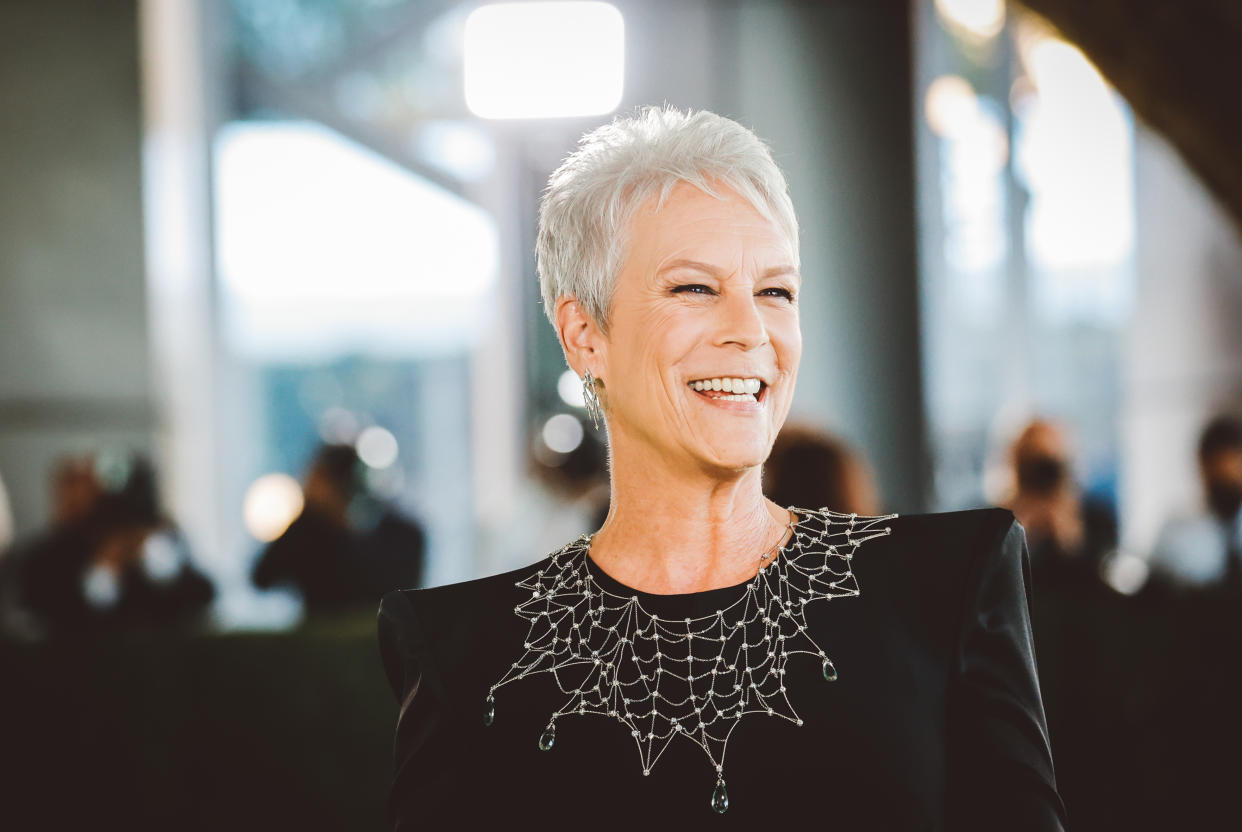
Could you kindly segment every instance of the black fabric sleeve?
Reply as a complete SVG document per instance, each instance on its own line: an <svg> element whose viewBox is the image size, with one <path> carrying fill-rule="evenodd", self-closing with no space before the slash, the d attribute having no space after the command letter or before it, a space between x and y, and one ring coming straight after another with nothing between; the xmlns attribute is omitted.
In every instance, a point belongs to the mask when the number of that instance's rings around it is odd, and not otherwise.
<svg viewBox="0 0 1242 832"><path fill-rule="evenodd" d="M444 689L433 665L425 634L407 590L393 590L383 596L377 615L377 627L380 653L385 674L399 707L393 745L394 772L387 807L388 826L396 832L439 827L424 825L447 811L437 796L446 792L440 785L451 768L447 763L460 752L451 739L459 728L453 724L452 709L446 707Z"/></svg>
<svg viewBox="0 0 1242 832"><path fill-rule="evenodd" d="M390 687L399 705L403 705L408 697L416 693L419 672L417 657L423 647L421 630L417 628L412 609L401 590L392 590L382 597L377 615L377 631L382 665Z"/></svg>
<svg viewBox="0 0 1242 832"><path fill-rule="evenodd" d="M946 830L989 830L1057 832L1066 828L1066 811L1056 788L1050 743L1039 685L1029 611L1031 592L1029 555L1025 530L1008 509L985 512L983 526L976 538L976 551L967 572L965 600L950 682L948 709Z"/></svg>

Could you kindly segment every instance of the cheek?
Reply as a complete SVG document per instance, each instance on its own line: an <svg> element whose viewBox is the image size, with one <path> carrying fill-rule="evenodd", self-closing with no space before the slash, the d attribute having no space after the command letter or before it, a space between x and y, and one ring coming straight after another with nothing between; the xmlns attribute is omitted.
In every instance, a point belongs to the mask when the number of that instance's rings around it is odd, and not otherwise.
<svg viewBox="0 0 1242 832"><path fill-rule="evenodd" d="M802 350L802 336L798 320L795 313L790 315L787 319L783 319L769 330L780 368L784 371L792 371L796 369L800 361Z"/></svg>
<svg viewBox="0 0 1242 832"><path fill-rule="evenodd" d="M653 311L643 319L637 330L638 337L634 354L641 357L636 369L644 375L640 383L646 386L659 387L663 385L666 375L674 374L673 369L688 355L692 352L695 344L699 342L703 327L701 321L684 309L662 309Z"/></svg>

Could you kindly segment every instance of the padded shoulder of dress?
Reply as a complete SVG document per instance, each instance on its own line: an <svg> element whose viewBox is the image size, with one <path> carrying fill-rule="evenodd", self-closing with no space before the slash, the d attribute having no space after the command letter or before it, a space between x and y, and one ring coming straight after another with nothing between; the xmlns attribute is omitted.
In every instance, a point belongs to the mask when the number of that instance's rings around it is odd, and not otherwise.
<svg viewBox="0 0 1242 832"><path fill-rule="evenodd" d="M516 592L515 583L533 574L550 559L545 560L506 572L471 580L424 588L396 590L385 595L385 601L397 594L403 594L406 605L413 608L419 621L429 628L435 629L438 622L452 621L464 611L482 612L495 604L509 609Z"/></svg>
<svg viewBox="0 0 1242 832"><path fill-rule="evenodd" d="M905 525L925 530L935 529L951 534L958 530L970 531L979 529L981 525L1007 528L1014 518L1013 512L1009 509L997 506L985 506L985 507L939 512L913 513L902 514L886 523L890 525Z"/></svg>
<svg viewBox="0 0 1242 832"><path fill-rule="evenodd" d="M965 550L976 551L980 535L999 540L1010 528L1016 520L1012 510L997 506L984 507L951 511L903 514L885 523L893 528L888 538L879 538L894 546L916 545L920 547L947 548L961 551Z"/></svg>

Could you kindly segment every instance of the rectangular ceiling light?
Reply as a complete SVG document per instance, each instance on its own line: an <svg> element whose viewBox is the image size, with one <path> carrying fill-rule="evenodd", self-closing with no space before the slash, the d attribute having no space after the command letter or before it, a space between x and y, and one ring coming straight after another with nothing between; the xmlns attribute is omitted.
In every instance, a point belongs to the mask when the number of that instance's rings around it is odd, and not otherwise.
<svg viewBox="0 0 1242 832"><path fill-rule="evenodd" d="M601 115L615 110L622 97L624 65L624 28L621 13L609 3L565 0L550 2L514 2L481 6L467 17L464 34L464 72L466 104L473 113L483 118L504 119Z"/></svg>

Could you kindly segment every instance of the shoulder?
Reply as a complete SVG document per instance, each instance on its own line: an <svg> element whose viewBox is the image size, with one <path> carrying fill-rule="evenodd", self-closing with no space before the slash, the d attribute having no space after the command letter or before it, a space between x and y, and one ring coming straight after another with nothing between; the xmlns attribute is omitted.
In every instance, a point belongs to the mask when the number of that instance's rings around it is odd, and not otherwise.
<svg viewBox="0 0 1242 832"><path fill-rule="evenodd" d="M894 528L893 535L897 534L898 527L907 532L935 535L938 541L945 539L962 542L962 537L983 533L1005 533L1017 519L1010 509L997 506L987 506L978 508L941 512L901 514L888 523Z"/></svg>
<svg viewBox="0 0 1242 832"><path fill-rule="evenodd" d="M1205 548L1210 549L1221 541L1221 529L1215 520L1209 514L1202 512L1185 512L1170 517L1161 526L1151 555L1154 560L1176 561L1188 552Z"/></svg>
<svg viewBox="0 0 1242 832"><path fill-rule="evenodd" d="M460 657L485 655L495 646L510 638L521 619L513 615L513 607L524 591L516 585L550 560L550 556L525 567L477 579L432 587L391 590L382 597L377 613L377 632L381 656L390 684L398 700L402 700L419 677L433 689L442 693L451 686L449 678L463 669Z"/></svg>
<svg viewBox="0 0 1242 832"><path fill-rule="evenodd" d="M1219 578L1227 543L1225 528L1208 513L1187 511L1174 516L1165 521L1148 556L1151 568L1177 585L1199 586Z"/></svg>
<svg viewBox="0 0 1242 832"><path fill-rule="evenodd" d="M392 590L382 597L378 614L381 624L386 621L405 627L423 627L428 636L448 625L455 619L466 613L487 615L497 605L503 604L511 607L517 584L536 571L549 560L550 556L540 561L510 571L476 579L431 587Z"/></svg>
<svg viewBox="0 0 1242 832"><path fill-rule="evenodd" d="M1029 609L1033 598L1028 546L1025 530L1011 510L996 506L973 510L913 516L914 525L924 524L937 532L931 535L932 545L941 561L942 583L946 595L944 611L953 625L958 668L964 671L979 663L998 663L998 644L1004 643L1009 664L1021 664L1026 675L1035 673Z"/></svg>
<svg viewBox="0 0 1242 832"><path fill-rule="evenodd" d="M885 596L898 614L922 626L936 620L946 636L959 630L963 616L976 604L981 585L999 571L1016 578L1019 588L1029 583L1025 531L1010 509L994 506L952 511L903 514L884 522L891 532L866 544L852 564L864 590L874 588L873 596Z"/></svg>
<svg viewBox="0 0 1242 832"><path fill-rule="evenodd" d="M1014 550L1013 542L1020 541L1025 548L1025 531L1010 509L996 506L944 512L903 514L887 522L892 531L883 541L882 545L910 567L916 569L924 566L942 569L975 570L988 561L1003 557L1006 549Z"/></svg>
<svg viewBox="0 0 1242 832"><path fill-rule="evenodd" d="M888 578L886 590L908 620L936 629L952 648L957 673L990 673L979 668L1019 668L1023 677L1035 674L1029 609L1033 598L1026 530L1010 509L993 506L969 510L909 515L891 521L892 533L884 541L891 555L882 574Z"/></svg>

